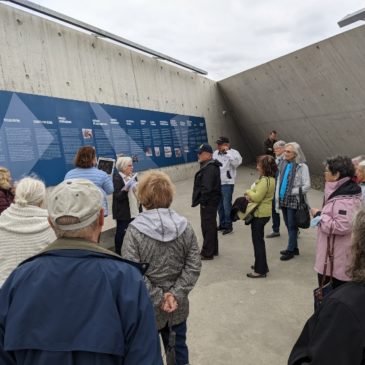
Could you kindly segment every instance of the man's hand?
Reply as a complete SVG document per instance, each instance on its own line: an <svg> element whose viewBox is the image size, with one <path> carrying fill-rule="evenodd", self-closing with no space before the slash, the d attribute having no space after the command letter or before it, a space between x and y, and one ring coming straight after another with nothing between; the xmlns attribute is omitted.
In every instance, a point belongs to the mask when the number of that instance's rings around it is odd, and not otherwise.
<svg viewBox="0 0 365 365"><path fill-rule="evenodd" d="M162 304L161 305L161 309L166 312L169 313L170 313L176 310L178 306L178 304L175 297L172 293L168 292L166 293L164 293L164 299Z"/></svg>
<svg viewBox="0 0 365 365"><path fill-rule="evenodd" d="M229 150L229 146L225 145L223 145L222 148L222 152L225 153Z"/></svg>

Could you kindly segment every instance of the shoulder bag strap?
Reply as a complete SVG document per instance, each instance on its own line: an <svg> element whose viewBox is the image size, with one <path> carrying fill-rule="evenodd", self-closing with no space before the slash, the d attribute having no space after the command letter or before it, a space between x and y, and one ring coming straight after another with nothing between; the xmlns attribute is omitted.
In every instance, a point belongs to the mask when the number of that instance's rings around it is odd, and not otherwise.
<svg viewBox="0 0 365 365"><path fill-rule="evenodd" d="M270 178L266 176L263 177L266 179L267 186L267 190L262 200L260 201L255 209L257 209L257 207L261 204L268 194L269 193L270 183Z"/></svg>
<svg viewBox="0 0 365 365"><path fill-rule="evenodd" d="M264 196L264 197L260 203L265 199L268 194L270 186L270 178L266 176L265 175L267 186L267 190Z"/></svg>
<svg viewBox="0 0 365 365"><path fill-rule="evenodd" d="M327 268L328 262L329 260L330 266L330 282L332 283L333 272L334 254L334 247L335 235L330 234L332 235L327 236L327 248L323 271L322 278L320 286L320 290L322 290L326 279ZM332 246L331 243L331 237L332 239Z"/></svg>
<svg viewBox="0 0 365 365"><path fill-rule="evenodd" d="M330 247L329 257L330 265L330 281L332 282L333 275L334 261L334 253L335 235L332 235L332 241Z"/></svg>
<svg viewBox="0 0 365 365"><path fill-rule="evenodd" d="M258 203L257 204L255 208L250 211L250 214L253 214L258 208L262 202L266 197L269 191L270 182L268 177L265 176L267 184L267 190L265 194L263 199Z"/></svg>
<svg viewBox="0 0 365 365"><path fill-rule="evenodd" d="M301 204L305 203L304 196L302 189L302 187L299 187L299 199Z"/></svg>

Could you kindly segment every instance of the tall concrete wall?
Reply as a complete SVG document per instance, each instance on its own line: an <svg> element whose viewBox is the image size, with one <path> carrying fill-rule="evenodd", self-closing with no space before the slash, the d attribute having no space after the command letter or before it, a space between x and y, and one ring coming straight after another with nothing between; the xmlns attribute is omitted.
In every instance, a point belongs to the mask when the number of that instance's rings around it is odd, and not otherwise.
<svg viewBox="0 0 365 365"><path fill-rule="evenodd" d="M205 117L209 142L213 143L219 135L226 135L231 137L233 144L238 147L244 156L249 159L249 152L241 142L240 132L230 113L224 113L228 108L215 82L197 74L172 65L87 33L21 10L0 3L0 89L85 101L117 105L171 113ZM169 170L179 178L192 173L191 164Z"/></svg>
<svg viewBox="0 0 365 365"><path fill-rule="evenodd" d="M321 174L323 170L322 161L328 156L336 154L345 154L352 156L365 153L365 46L365 26L361 26L287 55L219 82L220 87L231 105L242 133L248 138L253 156L263 153L263 142L270 130L274 129L278 131L280 139L299 142L302 146L313 174Z"/></svg>

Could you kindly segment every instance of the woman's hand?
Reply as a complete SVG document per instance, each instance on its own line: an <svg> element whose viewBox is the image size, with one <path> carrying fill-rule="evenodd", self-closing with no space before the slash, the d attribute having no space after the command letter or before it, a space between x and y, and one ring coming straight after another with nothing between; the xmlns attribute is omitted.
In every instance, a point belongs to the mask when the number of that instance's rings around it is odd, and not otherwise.
<svg viewBox="0 0 365 365"><path fill-rule="evenodd" d="M162 304L161 305L161 309L166 312L169 313L170 313L176 310L178 306L178 304L175 297L172 293L168 292L166 293L164 293L164 299Z"/></svg>
<svg viewBox="0 0 365 365"><path fill-rule="evenodd" d="M244 196L247 200L248 202L252 202L251 198L245 193Z"/></svg>
<svg viewBox="0 0 365 365"><path fill-rule="evenodd" d="M311 216L314 217L317 213L318 211L319 213L319 209L315 208L311 208L311 212L310 210L311 214Z"/></svg>

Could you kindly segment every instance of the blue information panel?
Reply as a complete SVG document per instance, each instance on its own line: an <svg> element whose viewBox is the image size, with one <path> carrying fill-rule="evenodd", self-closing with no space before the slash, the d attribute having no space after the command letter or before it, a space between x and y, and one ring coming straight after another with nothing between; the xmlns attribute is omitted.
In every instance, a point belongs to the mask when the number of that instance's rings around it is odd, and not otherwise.
<svg viewBox="0 0 365 365"><path fill-rule="evenodd" d="M74 167L73 162L76 152L81 146L90 145L95 146L98 157L116 158L117 155L132 156L136 171L197 161L196 153L200 144L207 143L206 127L204 118L173 114L102 104L4 91L0 91L0 165L9 168L14 179L34 173L44 180L47 186L55 185L62 181L66 172Z"/></svg>

